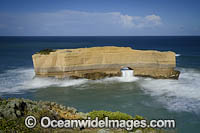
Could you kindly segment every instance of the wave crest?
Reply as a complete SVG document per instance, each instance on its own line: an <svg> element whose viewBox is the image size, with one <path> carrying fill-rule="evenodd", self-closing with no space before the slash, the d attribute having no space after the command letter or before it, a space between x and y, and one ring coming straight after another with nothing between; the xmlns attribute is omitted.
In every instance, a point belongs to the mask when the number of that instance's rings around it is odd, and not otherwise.
<svg viewBox="0 0 200 133"><path fill-rule="evenodd" d="M177 54L174 56L178 57L182 55L181 54Z"/></svg>
<svg viewBox="0 0 200 133"><path fill-rule="evenodd" d="M146 78L128 77L117 77L107 78L99 80L75 79L66 79L44 78L37 78L39 77L34 78L34 69L15 69L6 71L0 75L0 91L1 95L5 93L11 94L14 93L19 93L24 92L24 90L36 89L49 87L53 86L54 87L61 87L78 86L75 88L81 89L80 85L88 83L94 84L99 83L106 84L118 82L136 82L145 93L152 96L156 100L160 102L168 109L172 111L180 111L195 112L200 113L200 71L193 69L178 68L181 72L179 79L180 80L157 79Z"/></svg>
<svg viewBox="0 0 200 133"><path fill-rule="evenodd" d="M33 78L35 74L33 69L12 69L14 70L9 70L0 75L0 92L3 93L19 93L24 90L35 89L48 87L52 86L61 87L66 87L70 86L79 85L84 83L87 82L87 79L77 79L79 80L71 79L64 79L46 78L41 78L37 77Z"/></svg>
<svg viewBox="0 0 200 133"><path fill-rule="evenodd" d="M140 84L145 92L156 98L156 100L157 100L164 104L169 110L176 111L198 112L200 111L200 73L198 70L190 69L180 69L181 73L179 79L180 80L176 80L156 79L158 80L153 79L149 80L145 80Z"/></svg>
<svg viewBox="0 0 200 133"><path fill-rule="evenodd" d="M99 80L94 81L86 79L66 79L46 78L41 78L37 77L33 78L35 74L34 71L34 69L30 68L29 69L25 68L22 68L18 69L8 70L1 74L0 75L0 93L19 93L23 91L24 90L36 89L41 88L52 87L64 87L80 85L89 82L87 81L94 83L100 82L104 83L117 82L132 82L137 80L139 78L133 77L127 77L129 78L123 77L117 77L107 78Z"/></svg>

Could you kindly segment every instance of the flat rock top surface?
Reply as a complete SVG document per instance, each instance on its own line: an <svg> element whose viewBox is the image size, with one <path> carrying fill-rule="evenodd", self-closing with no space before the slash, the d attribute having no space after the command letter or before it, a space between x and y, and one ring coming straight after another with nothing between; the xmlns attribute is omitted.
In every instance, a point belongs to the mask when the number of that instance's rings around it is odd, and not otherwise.
<svg viewBox="0 0 200 133"><path fill-rule="evenodd" d="M100 52L95 54L98 54L102 52L107 53L114 53L129 52L127 53L131 52L138 53L138 52L147 53L155 53L160 54L158 53L163 54L163 53L167 54L165 53L175 54L175 53L170 51L164 52L162 52L154 50L135 50L130 47L121 47L109 46L106 46L102 47L97 47L85 48L69 49L58 49L54 52L51 52L50 55L53 54L59 54L57 53L62 54L62 53L66 54L79 53L86 52L90 52L94 53L95 52ZM33 54L36 55L40 55L39 53L37 54Z"/></svg>
<svg viewBox="0 0 200 133"><path fill-rule="evenodd" d="M135 50L129 47L120 47L110 46L106 46L104 47L93 47L89 48L67 49L59 49L47 55L35 54L33 56L34 67L64 67L85 66L93 65L114 64L150 64L169 65L170 67L174 67L176 63L175 53L170 51L166 52L162 52L153 50Z"/></svg>

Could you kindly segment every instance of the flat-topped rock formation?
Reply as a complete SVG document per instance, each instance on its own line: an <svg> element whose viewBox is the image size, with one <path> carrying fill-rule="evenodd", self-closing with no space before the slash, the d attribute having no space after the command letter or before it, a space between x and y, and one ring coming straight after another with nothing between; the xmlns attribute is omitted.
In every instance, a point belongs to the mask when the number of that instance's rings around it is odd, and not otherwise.
<svg viewBox="0 0 200 133"><path fill-rule="evenodd" d="M162 52L151 50L135 50L129 47L121 47L107 46L105 47L93 47L89 48L67 49L59 49L49 53L45 54L37 53L32 56L36 76L52 76L60 78L68 77L77 78L100 79L100 78L116 76L121 76L121 69L125 67L129 68L134 70L134 76L142 76L156 78L167 78L178 79L180 72L173 69L176 67L176 57L174 52Z"/></svg>

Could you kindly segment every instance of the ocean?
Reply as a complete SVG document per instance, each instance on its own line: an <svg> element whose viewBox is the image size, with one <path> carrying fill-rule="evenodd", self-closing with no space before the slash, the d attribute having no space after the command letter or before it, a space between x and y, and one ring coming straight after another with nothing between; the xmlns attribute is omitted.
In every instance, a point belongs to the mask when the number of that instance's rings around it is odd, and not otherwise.
<svg viewBox="0 0 200 133"><path fill-rule="evenodd" d="M140 115L149 120L152 119L176 119L176 131L180 133L197 133L200 129L200 36L112 36L106 37L102 36L80 37L62 37L0 37L0 96L4 98L14 97L21 98L26 98L34 100L44 100L53 101L68 106L72 106L83 112L98 110L119 111L133 115ZM127 80L122 77L116 77L99 80L75 79L66 79L42 78L34 77L34 72L32 60L32 55L40 50L47 48L57 49L94 47L95 46L116 46L131 47L134 49L149 50L172 51L176 52L177 70L181 71L179 80L159 79L144 78L138 77L133 77Z"/></svg>

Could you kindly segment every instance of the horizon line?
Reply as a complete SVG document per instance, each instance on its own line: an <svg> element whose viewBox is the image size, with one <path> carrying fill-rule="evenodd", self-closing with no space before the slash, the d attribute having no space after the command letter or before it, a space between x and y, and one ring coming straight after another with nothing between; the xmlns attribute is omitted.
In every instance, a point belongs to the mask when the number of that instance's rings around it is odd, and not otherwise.
<svg viewBox="0 0 200 133"><path fill-rule="evenodd" d="M0 35L0 37L183 37L187 36L194 37L200 37L200 35L107 35L109 36L105 35L107 36L100 35L94 36L95 35L91 35L83 36L85 35L81 36L75 36L71 35L73 36L69 35L68 36L62 35L61 36L55 35L56 36L50 35L49 36L47 35L48 36L42 35L36 36L32 35L34 36L26 35L23 36L19 35L20 36L14 35L13 36L7 35Z"/></svg>

